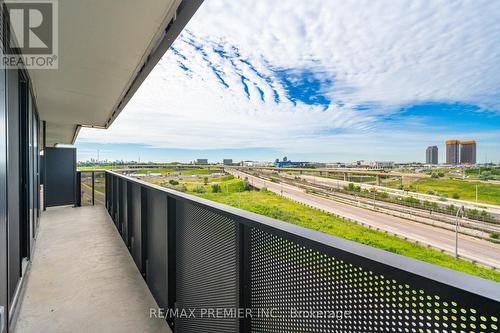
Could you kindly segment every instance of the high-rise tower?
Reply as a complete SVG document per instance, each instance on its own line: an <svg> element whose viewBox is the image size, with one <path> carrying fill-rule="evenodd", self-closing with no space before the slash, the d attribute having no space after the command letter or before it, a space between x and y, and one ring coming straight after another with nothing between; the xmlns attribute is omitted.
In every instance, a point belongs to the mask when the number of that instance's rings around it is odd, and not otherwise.
<svg viewBox="0 0 500 333"><path fill-rule="evenodd" d="M446 164L455 165L459 164L460 160L459 157L460 151L459 146L460 148L460 141L456 140L448 140L444 143L446 143Z"/></svg>
<svg viewBox="0 0 500 333"><path fill-rule="evenodd" d="M460 153L460 163L463 164L476 164L476 143L473 139L468 141L462 141L460 142L461 146Z"/></svg>
<svg viewBox="0 0 500 333"><path fill-rule="evenodd" d="M426 150L426 164L438 164L438 147L436 146L428 146Z"/></svg>

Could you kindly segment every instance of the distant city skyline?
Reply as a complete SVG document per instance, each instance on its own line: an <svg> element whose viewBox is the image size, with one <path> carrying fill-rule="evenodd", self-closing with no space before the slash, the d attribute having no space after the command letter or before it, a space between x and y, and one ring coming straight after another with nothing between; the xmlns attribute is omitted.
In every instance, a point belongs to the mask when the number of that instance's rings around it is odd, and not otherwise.
<svg viewBox="0 0 500 333"><path fill-rule="evenodd" d="M285 156L292 161L299 161L329 163L334 163L338 162L347 163L351 163L359 161L376 162L382 162L409 163L413 162L418 163L426 163L425 153L423 159L416 158L412 160L369 159L357 158L344 160L337 158L325 159L320 156L317 158L304 158L308 155L292 155L267 149L227 150L192 150L160 148L152 148L140 145L115 145L105 144L97 145L101 148L94 148L95 144L79 144L79 149L77 149L77 160L80 162L88 162L92 160L99 161L114 161L139 162L146 163L150 162L167 163L177 162L182 163L189 163L201 158L208 159L208 163L221 163L226 159L230 159L236 163L242 161L253 161L272 162ZM438 148L439 154L438 164L445 164L446 160L446 149L444 143L442 148ZM477 159L477 164L484 164L487 160L481 160ZM489 159L488 158L487 163L499 163ZM423 150L421 148L420 156Z"/></svg>
<svg viewBox="0 0 500 333"><path fill-rule="evenodd" d="M477 162L500 162L500 63L497 58L500 53L500 6L494 1L430 1L426 3L381 1L363 3L340 1L235 2L220 0L206 1L108 131L83 128L77 142L80 160L86 160L96 149L109 150L110 159L128 158L158 161L185 161L203 157L203 151L209 159L222 158L271 160L286 155L295 160L338 161L367 160L426 161L422 152L427 146L438 145L440 161L446 161L443 141L450 138L474 138L477 142Z"/></svg>

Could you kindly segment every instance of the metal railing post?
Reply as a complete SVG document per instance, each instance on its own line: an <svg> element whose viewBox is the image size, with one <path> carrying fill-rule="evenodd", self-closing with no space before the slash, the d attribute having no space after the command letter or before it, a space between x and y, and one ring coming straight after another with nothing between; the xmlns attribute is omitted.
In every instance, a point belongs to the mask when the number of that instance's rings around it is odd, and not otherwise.
<svg viewBox="0 0 500 333"><path fill-rule="evenodd" d="M95 173L93 170L91 175L92 177L92 190L91 188L92 196L92 205L95 205Z"/></svg>
<svg viewBox="0 0 500 333"><path fill-rule="evenodd" d="M239 297L240 301L240 308L243 309L244 316L240 320L240 333L247 333L251 331L251 316L248 316L247 309L251 309L251 249L250 244L251 240L250 238L251 228L241 223L238 224L239 232L239 267L240 293Z"/></svg>
<svg viewBox="0 0 500 333"><path fill-rule="evenodd" d="M76 177L75 202L75 207L80 207L81 205L81 172L79 171L76 172Z"/></svg>
<svg viewBox="0 0 500 333"><path fill-rule="evenodd" d="M176 266L177 266L176 259L177 256L176 251L176 238L177 216L176 212L177 200L169 195L167 198L167 247L168 245L167 254L167 279L168 283L167 290L167 300L168 308L176 310L177 295L176 291L177 287L176 282L177 275ZM168 317L167 320L175 331L175 317Z"/></svg>

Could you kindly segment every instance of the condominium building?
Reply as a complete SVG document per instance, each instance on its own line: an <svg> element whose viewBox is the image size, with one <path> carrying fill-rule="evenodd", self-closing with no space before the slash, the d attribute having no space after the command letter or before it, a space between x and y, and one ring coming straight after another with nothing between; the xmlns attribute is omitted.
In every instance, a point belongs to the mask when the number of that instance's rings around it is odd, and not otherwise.
<svg viewBox="0 0 500 333"><path fill-rule="evenodd" d="M428 146L426 150L426 164L438 164L438 147L436 146Z"/></svg>
<svg viewBox="0 0 500 333"><path fill-rule="evenodd" d="M460 151L460 163L463 164L475 164L476 162L476 143L473 139L468 141L462 141L460 142L461 146Z"/></svg>
<svg viewBox="0 0 500 333"><path fill-rule="evenodd" d="M446 164L452 165L456 165L459 164L460 158L459 160L460 151L459 146L460 148L460 141L456 140L448 140L445 142L446 146Z"/></svg>

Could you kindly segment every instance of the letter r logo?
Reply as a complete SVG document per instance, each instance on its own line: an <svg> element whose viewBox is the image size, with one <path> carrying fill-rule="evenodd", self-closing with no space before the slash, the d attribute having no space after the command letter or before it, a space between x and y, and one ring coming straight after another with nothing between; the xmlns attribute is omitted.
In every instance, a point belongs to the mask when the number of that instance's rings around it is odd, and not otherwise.
<svg viewBox="0 0 500 333"><path fill-rule="evenodd" d="M49 54L53 53L54 23L55 18L53 8L55 4L51 1L44 0L36 1L29 1L7 0L6 4L10 18L11 26L11 32L9 40L10 48L23 54Z"/></svg>

